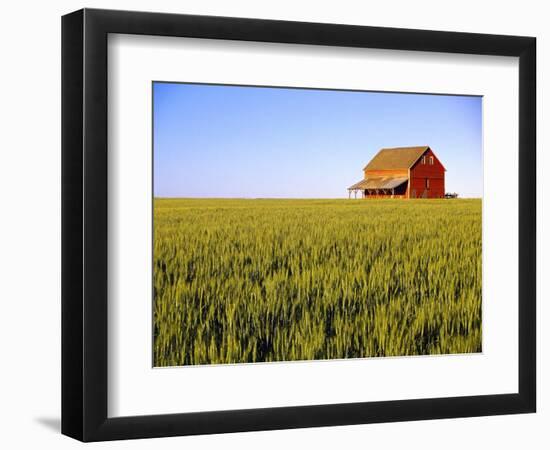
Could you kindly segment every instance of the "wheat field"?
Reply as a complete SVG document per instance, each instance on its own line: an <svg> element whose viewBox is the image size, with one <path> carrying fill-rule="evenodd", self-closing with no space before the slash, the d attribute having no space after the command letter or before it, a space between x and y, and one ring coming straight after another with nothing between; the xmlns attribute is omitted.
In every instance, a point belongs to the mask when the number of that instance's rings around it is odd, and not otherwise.
<svg viewBox="0 0 550 450"><path fill-rule="evenodd" d="M481 313L482 267L481 200L338 200L154 199L154 291L153 296L154 366L168 366L440 354L481 352Z"/></svg>

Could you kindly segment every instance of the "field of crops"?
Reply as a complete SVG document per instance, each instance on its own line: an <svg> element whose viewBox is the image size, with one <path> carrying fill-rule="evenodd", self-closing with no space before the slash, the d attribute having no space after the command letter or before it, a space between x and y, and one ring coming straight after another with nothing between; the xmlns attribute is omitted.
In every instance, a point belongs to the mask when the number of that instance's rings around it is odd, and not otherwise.
<svg viewBox="0 0 550 450"><path fill-rule="evenodd" d="M481 200L308 200L154 199L154 366L163 366L435 354L481 352Z"/></svg>

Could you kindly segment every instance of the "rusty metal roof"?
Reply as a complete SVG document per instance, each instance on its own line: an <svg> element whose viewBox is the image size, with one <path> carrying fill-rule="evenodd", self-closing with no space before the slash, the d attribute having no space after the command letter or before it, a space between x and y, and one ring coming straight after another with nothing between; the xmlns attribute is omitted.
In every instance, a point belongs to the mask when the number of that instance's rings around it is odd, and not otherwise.
<svg viewBox="0 0 550 450"><path fill-rule="evenodd" d="M381 170L408 169L430 148L427 146L423 146L419 147L408 147L386 148L381 149L371 160L363 170Z"/></svg>
<svg viewBox="0 0 550 450"><path fill-rule="evenodd" d="M350 186L347 190L382 189L392 189L397 187L407 181L409 179L406 177L368 177Z"/></svg>

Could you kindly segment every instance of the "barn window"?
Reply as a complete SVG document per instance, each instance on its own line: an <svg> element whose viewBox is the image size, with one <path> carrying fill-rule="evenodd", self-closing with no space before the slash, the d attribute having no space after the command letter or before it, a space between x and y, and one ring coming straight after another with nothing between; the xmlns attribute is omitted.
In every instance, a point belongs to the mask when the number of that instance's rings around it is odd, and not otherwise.
<svg viewBox="0 0 550 450"><path fill-rule="evenodd" d="M429 178L426 178L425 181L425 188L428 189L430 188L430 182Z"/></svg>
<svg viewBox="0 0 550 450"><path fill-rule="evenodd" d="M435 157L431 156L429 158L429 164L432 165L434 164L434 158Z"/></svg>
<svg viewBox="0 0 550 450"><path fill-rule="evenodd" d="M421 162L422 164L426 164L426 157L424 156L422 156Z"/></svg>

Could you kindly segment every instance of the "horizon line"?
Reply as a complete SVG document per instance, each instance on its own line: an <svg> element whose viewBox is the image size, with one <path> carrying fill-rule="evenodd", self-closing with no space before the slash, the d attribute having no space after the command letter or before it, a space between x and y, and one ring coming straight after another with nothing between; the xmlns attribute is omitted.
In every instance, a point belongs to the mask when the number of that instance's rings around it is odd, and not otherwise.
<svg viewBox="0 0 550 450"><path fill-rule="evenodd" d="M202 200L208 199L213 200L362 200L365 198L331 197L197 197L175 196L153 196L153 199L171 199ZM427 199L421 198L389 198L389 200L441 200L441 198L431 198ZM456 199L482 199L482 196L470 197L459 197ZM375 200L386 200L379 198Z"/></svg>

